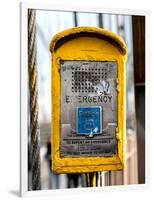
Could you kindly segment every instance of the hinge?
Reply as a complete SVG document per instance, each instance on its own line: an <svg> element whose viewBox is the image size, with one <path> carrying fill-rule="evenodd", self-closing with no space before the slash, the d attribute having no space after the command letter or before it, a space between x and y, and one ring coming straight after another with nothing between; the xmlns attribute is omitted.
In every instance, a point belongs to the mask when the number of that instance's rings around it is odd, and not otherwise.
<svg viewBox="0 0 154 200"><path fill-rule="evenodd" d="M60 58L59 56L56 60L56 62L59 74L61 71L61 64L62 60L61 62Z"/></svg>
<svg viewBox="0 0 154 200"><path fill-rule="evenodd" d="M116 139L120 141L121 143L121 132L119 128L117 126L116 131Z"/></svg>
<svg viewBox="0 0 154 200"><path fill-rule="evenodd" d="M116 82L116 90L119 94L120 90L119 81L117 77Z"/></svg>

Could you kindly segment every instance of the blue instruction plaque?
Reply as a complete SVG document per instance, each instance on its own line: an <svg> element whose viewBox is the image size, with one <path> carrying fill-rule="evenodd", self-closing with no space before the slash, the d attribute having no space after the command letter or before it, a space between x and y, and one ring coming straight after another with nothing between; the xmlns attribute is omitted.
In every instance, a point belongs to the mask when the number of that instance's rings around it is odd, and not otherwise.
<svg viewBox="0 0 154 200"><path fill-rule="evenodd" d="M88 135L101 134L102 132L102 107L100 106L97 106L93 107L78 107L77 110L77 134L80 135Z"/></svg>

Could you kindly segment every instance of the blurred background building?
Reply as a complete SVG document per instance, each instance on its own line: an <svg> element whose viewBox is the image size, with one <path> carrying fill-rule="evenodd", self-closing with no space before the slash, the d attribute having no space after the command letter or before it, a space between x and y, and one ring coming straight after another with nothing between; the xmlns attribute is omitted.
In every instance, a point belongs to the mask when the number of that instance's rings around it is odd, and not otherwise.
<svg viewBox="0 0 154 200"><path fill-rule="evenodd" d="M128 58L126 66L127 72L127 136L126 169L123 171L101 172L97 173L99 174L97 186L120 185L145 183L145 114L145 51L144 41L145 29L145 21L144 17L138 16L119 15L96 13L70 12L36 10L36 31L37 53L37 62L39 86L39 116L41 147L40 151L41 159L41 179L42 189L53 189L75 187L86 187L85 174L75 175L71 175L69 176L65 174L59 175L54 174L50 169L51 159L50 153L51 149L50 136L51 138L51 100L52 102L51 95L51 55L49 49L49 44L52 38L56 33L75 26L93 26L107 29L120 35L124 40L128 48Z"/></svg>

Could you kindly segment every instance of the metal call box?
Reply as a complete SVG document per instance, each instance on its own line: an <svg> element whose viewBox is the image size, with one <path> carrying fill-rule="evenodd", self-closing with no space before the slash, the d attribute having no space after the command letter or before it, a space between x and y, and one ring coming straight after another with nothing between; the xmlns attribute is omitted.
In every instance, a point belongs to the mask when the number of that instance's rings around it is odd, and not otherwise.
<svg viewBox="0 0 154 200"><path fill-rule="evenodd" d="M126 121L125 116L126 110L125 103L126 105L125 72L125 63L127 55L127 51L126 46L122 39L117 35L106 30L92 27L77 27L58 33L53 39L50 45L50 50L52 54L52 169L57 173L76 173L112 170L122 170L124 166L125 154L125 129Z"/></svg>

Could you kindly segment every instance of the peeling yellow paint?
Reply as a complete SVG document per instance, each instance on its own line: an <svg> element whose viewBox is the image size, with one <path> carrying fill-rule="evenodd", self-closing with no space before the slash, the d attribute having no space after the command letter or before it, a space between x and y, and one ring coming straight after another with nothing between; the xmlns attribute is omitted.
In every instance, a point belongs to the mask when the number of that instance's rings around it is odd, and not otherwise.
<svg viewBox="0 0 154 200"><path fill-rule="evenodd" d="M125 160L125 143L126 121L126 74L125 63L127 56L127 49L125 44L121 37L115 34L103 29L92 27L79 27L75 28L69 29L59 33L54 37L50 45L50 50L52 54L52 120L52 168L55 172L60 173L74 173L91 172L113 170L122 170L124 166ZM60 158L60 136L61 132L60 127L60 111L61 107L60 103L61 93L61 83L59 70L60 66L60 60L74 60L97 61L113 61L117 62L118 66L118 81L117 79L118 87L118 125L116 133L118 144L118 154L108 158L104 157L80 157L78 158L67 157Z"/></svg>

